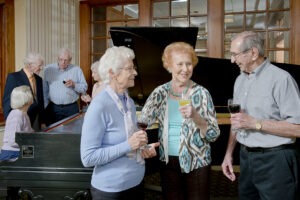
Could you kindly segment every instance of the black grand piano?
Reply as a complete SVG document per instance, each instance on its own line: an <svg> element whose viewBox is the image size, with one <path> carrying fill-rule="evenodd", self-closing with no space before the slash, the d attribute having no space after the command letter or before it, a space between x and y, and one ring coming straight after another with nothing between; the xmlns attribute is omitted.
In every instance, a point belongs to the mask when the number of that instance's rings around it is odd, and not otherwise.
<svg viewBox="0 0 300 200"><path fill-rule="evenodd" d="M80 158L80 136L84 113L79 113L52 125L43 131L36 133L16 133L16 141L19 145L21 150L21 154L18 160L12 163L0 163L0 192L2 196L8 192L8 199L18 199L17 195L23 197L20 199L48 199L52 200L61 199L90 199L89 191L92 168L84 168L81 163ZM136 55L135 60L138 70L135 87L130 89L129 92L140 108L152 90L157 86L171 79L170 74L162 67L161 56L163 50L166 45L174 41L185 41L195 46L198 29L194 27L185 28L173 27L164 28L144 27L112 27L110 31L115 46L125 45L133 49ZM211 94L219 117L218 119L221 132L221 136L216 142L212 143L212 153L213 165L220 165L223 159L227 144L228 135L230 126L226 107L227 99L232 96L233 84L236 77L239 73L238 67L230 63L230 60L204 57L199 57L199 64L194 68L193 80L207 88ZM300 66L287 64L278 64L278 66L290 72L295 78L299 86L300 76ZM146 160L146 173L149 174L158 170L157 158ZM157 141L156 130L154 129L148 132L149 140ZM238 153L238 149L235 149L235 155L234 164L239 165Z"/></svg>

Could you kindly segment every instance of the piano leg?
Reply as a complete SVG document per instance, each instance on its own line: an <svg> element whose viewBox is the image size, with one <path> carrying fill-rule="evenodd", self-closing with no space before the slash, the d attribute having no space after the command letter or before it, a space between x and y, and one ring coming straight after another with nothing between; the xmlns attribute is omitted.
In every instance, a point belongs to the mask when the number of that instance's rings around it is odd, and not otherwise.
<svg viewBox="0 0 300 200"><path fill-rule="evenodd" d="M18 200L19 198L18 192L20 188L21 187L7 187L7 195L6 200Z"/></svg>

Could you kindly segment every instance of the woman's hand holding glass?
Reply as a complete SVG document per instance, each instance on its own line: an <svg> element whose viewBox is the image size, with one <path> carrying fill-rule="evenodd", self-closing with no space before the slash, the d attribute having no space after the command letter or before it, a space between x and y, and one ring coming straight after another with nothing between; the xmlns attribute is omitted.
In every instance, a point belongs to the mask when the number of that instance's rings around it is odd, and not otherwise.
<svg viewBox="0 0 300 200"><path fill-rule="evenodd" d="M183 92L181 95L181 98L179 100L179 105L182 106L190 105L191 104L191 100L188 95L189 94L187 94Z"/></svg>
<svg viewBox="0 0 300 200"><path fill-rule="evenodd" d="M191 118L193 109L192 111L191 101L190 97L187 94L183 93L182 92L181 99L179 101L179 109L181 113L183 118L186 120L190 118Z"/></svg>
<svg viewBox="0 0 300 200"><path fill-rule="evenodd" d="M139 149L143 158L149 158L153 157L157 155L156 150L155 148L159 146L160 144L159 142L155 142L157 143L146 144L140 147ZM141 130L146 131L147 127L148 127L148 123L146 119L142 118L142 116L138 116L137 123L137 128Z"/></svg>
<svg viewBox="0 0 300 200"><path fill-rule="evenodd" d="M160 145L160 143L158 142L154 143L152 143L147 145L147 148L145 148L141 149L141 154L143 158L151 158L157 155L156 149L154 149Z"/></svg>
<svg viewBox="0 0 300 200"><path fill-rule="evenodd" d="M82 94L81 96L81 100L85 102L87 105L91 102L92 98L91 99L90 95L86 94Z"/></svg>
<svg viewBox="0 0 300 200"><path fill-rule="evenodd" d="M137 128L140 130L146 131L147 127L148 127L148 123L147 120L143 119L140 115L137 120ZM142 149L150 148L150 147L147 143L146 145L145 145L139 148ZM146 135L147 135L147 134L145 131Z"/></svg>
<svg viewBox="0 0 300 200"><path fill-rule="evenodd" d="M132 134L129 138L128 140L129 144L130 145L132 150L136 150L141 148L145 146L146 144L147 146L148 140L147 133L143 130L138 130Z"/></svg>

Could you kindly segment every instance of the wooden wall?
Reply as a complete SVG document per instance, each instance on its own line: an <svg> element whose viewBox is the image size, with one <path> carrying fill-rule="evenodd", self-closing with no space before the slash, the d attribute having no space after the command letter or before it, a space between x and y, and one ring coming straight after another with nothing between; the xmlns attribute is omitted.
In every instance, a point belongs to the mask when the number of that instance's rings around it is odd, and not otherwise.
<svg viewBox="0 0 300 200"><path fill-rule="evenodd" d="M0 41L1 39L0 62L0 93L1 97L0 102L0 123L4 122L3 121L3 117L2 100L4 88L5 84L6 76L9 72L13 72L15 69L15 43L14 30L15 32L14 26L15 28L14 19L14 0L2 0L0 3L1 10L0 13L1 20L0 21L1 34Z"/></svg>

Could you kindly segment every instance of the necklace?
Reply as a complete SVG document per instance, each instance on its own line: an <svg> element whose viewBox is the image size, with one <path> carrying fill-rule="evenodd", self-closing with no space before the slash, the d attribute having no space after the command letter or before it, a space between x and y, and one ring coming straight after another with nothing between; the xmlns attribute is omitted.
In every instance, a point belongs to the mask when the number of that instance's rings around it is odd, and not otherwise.
<svg viewBox="0 0 300 200"><path fill-rule="evenodd" d="M181 97L181 93L177 93L172 90L172 85L171 83L170 92L171 94L176 97ZM185 90L184 88L183 94L186 94L188 90L190 85L190 81L188 81L188 85L187 83Z"/></svg>

